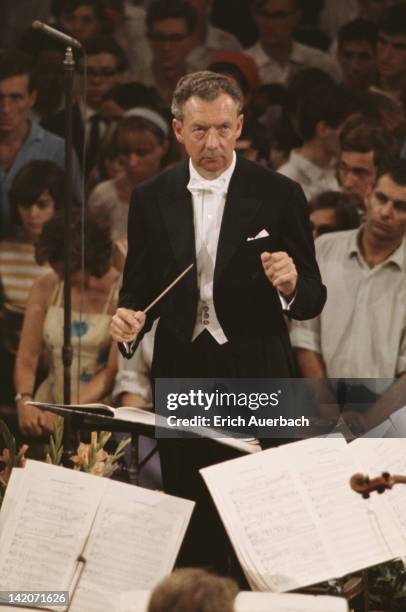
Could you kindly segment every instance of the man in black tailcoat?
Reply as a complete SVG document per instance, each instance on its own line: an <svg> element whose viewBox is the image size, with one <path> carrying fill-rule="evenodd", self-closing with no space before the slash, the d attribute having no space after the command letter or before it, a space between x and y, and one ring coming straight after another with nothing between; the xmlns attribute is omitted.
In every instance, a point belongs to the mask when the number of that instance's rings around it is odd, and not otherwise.
<svg viewBox="0 0 406 612"><path fill-rule="evenodd" d="M160 317L155 340L152 377L201 378L280 378L296 376L284 313L300 321L320 314L326 298L315 257L308 215L308 205L300 187L288 179L255 163L235 156L234 148L243 126L242 95L236 84L224 76L204 71L182 77L174 94L172 107L174 136L185 146L189 158L137 188L131 202L128 227L128 252L118 310L112 320L111 331L123 354L129 357L155 318ZM160 440L164 487L166 492L196 500L197 504L182 555L182 562L189 564L209 564L223 571L225 560L220 527L197 469L231 457L228 451L210 440ZM193 262L195 267L145 316L143 310L181 272Z"/></svg>

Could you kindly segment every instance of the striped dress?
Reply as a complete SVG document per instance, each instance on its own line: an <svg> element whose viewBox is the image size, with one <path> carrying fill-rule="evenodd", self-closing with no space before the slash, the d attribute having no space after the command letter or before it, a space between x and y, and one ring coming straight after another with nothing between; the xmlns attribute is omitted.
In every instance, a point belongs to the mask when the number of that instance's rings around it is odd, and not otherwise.
<svg viewBox="0 0 406 612"><path fill-rule="evenodd" d="M37 278L50 271L49 266L39 266L35 260L35 248L32 244L15 240L0 241L0 350L1 356L0 361L7 358L6 355L15 355L18 347L20 334L22 327L24 314L31 288Z"/></svg>
<svg viewBox="0 0 406 612"><path fill-rule="evenodd" d="M39 277L46 273L50 270L48 266L39 266L35 260L35 247L30 243L6 240L0 242L0 283L6 310L10 310L14 312L23 313L25 309L30 291L34 281Z"/></svg>

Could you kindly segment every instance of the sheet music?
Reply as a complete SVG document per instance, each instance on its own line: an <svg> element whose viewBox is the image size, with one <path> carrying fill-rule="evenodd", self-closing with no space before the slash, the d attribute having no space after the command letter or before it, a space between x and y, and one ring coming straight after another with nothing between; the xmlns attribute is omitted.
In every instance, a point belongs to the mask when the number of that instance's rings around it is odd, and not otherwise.
<svg viewBox="0 0 406 612"><path fill-rule="evenodd" d="M117 612L147 612L147 609L150 597L152 591L144 590L138 591L129 591L121 593L120 598L120 606Z"/></svg>
<svg viewBox="0 0 406 612"><path fill-rule="evenodd" d="M69 590L78 557L82 550L96 512L97 506L105 485L104 481L85 474L35 461L28 461L23 471L23 487L15 489L13 479L6 492L14 501L13 512L7 512L7 528L2 530L0 541L0 590Z"/></svg>
<svg viewBox="0 0 406 612"><path fill-rule="evenodd" d="M86 564L69 612L115 612L120 592L143 587L153 588L157 582L172 571L194 505L191 501L173 497L138 487L112 481L108 481L108 486L97 513L96 519L84 553Z"/></svg>
<svg viewBox="0 0 406 612"><path fill-rule="evenodd" d="M206 468L201 472L215 500L222 519L228 530L243 568L247 571L247 576L252 587L258 590L284 591L315 583L334 575L334 562L329 556L303 495L298 489L290 471L279 458L278 449L271 449L266 451ZM322 571L323 578L319 578Z"/></svg>
<svg viewBox="0 0 406 612"><path fill-rule="evenodd" d="M24 472L23 468L13 468L10 477L7 489L7 494L3 500L0 513L0 540L4 528L8 521L9 514L14 512L15 506L20 496L20 489L22 489L24 485Z"/></svg>
<svg viewBox="0 0 406 612"><path fill-rule="evenodd" d="M251 592L240 592L235 599L235 612L348 612L348 607L347 602L344 598L325 596L317 596L297 594L282 594ZM132 591L121 594L119 612L147 612L148 603L151 593L150 591Z"/></svg>
<svg viewBox="0 0 406 612"><path fill-rule="evenodd" d="M348 480L358 467L347 450L346 441L342 438L319 438L297 442L200 470L216 504L250 584L256 590L263 591L270 590L280 592L303 587L335 577L393 558L397 553L390 547L394 540L384 537L376 516L380 506L372 502L369 507L360 496L353 494Z"/></svg>
<svg viewBox="0 0 406 612"><path fill-rule="evenodd" d="M380 476L384 472L401 475L406 474L406 439L400 438L377 439L363 438L354 441L349 447L352 453L363 460L363 472L372 477ZM379 514L379 520L384 530L392 537L398 547L396 556L402 556L406 554L406 485L395 485L393 489L385 491L382 496L372 493L370 499L383 508ZM388 531L387 523L395 520L397 530Z"/></svg>
<svg viewBox="0 0 406 612"><path fill-rule="evenodd" d="M293 445L287 445L280 448L280 454L284 456L283 461L291 466L298 489L302 489L306 498L310 501L313 518L328 549L334 557L335 565L334 576L341 576L392 558L395 554L378 528L374 514L375 508L374 503L367 505L361 496L355 495L349 485L349 481L356 468L353 458L349 452L346 440L342 437L331 439L320 438L308 440L294 444L294 452L289 448Z"/></svg>

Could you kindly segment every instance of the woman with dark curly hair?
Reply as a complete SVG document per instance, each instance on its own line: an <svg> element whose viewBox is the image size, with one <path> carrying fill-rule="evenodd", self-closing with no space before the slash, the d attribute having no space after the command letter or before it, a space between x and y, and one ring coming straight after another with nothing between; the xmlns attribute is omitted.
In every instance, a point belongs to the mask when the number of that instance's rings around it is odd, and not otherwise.
<svg viewBox="0 0 406 612"><path fill-rule="evenodd" d="M72 317L72 337L73 357L71 373L72 379L72 401L76 403L90 403L103 400L112 390L117 367L116 344L111 342L109 331L110 319L115 310L121 276L111 265L112 244L108 231L90 217L85 218L84 277L81 270L81 219L79 212L73 214L71 247ZM14 378L16 389L22 396L17 402L19 424L22 434L40 435L52 430L54 416L26 404L34 395L35 377L40 353L45 346L49 357L49 374L35 393L35 400L49 402L63 402L63 366L61 357L63 344L63 316L64 218L58 214L46 224L36 246L37 261L41 264L46 262L53 268L52 272L40 278L34 283L28 302L18 351Z"/></svg>
<svg viewBox="0 0 406 612"><path fill-rule="evenodd" d="M24 313L30 290L35 279L50 271L45 267L39 266L35 259L35 245L44 225L63 204L64 173L52 161L34 160L21 168L13 181L9 194L11 210L11 225L4 239L0 241L0 312L0 362L2 366L2 383L0 391L0 403L12 405L15 393L12 381L15 359Z"/></svg>

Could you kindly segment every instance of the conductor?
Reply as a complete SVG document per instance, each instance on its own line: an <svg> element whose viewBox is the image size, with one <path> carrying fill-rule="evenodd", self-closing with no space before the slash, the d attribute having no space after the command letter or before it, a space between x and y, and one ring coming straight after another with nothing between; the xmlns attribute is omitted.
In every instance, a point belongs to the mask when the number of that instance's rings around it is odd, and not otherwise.
<svg viewBox="0 0 406 612"><path fill-rule="evenodd" d="M160 317L156 333L151 378L269 378L295 377L295 369L284 313L297 320L313 318L321 312L326 298L315 256L308 215L308 205L300 187L289 179L257 164L235 156L234 147L243 127L242 92L230 78L203 70L183 77L177 85L172 101L173 129L177 140L185 146L189 158L134 189L130 207L128 229L128 251L118 309L111 322L111 334L124 356L131 357L137 344L156 318ZM213 440L160 440L160 449L165 492L198 501L182 553L182 563L206 565L224 572L225 564L222 530L198 472L200 468L228 458ZM172 290L145 315L143 311L191 262L193 267Z"/></svg>

